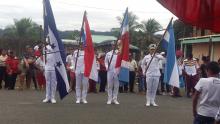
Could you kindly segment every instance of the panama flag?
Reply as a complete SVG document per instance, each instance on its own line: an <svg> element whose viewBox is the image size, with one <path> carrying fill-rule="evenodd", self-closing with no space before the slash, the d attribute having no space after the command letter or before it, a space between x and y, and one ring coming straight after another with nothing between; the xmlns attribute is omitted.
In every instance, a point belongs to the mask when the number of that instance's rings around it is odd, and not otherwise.
<svg viewBox="0 0 220 124"><path fill-rule="evenodd" d="M167 31L165 33L164 38L162 42L166 42L162 44L166 45L165 46L165 49L167 49L167 59L166 59L167 61L165 66L164 81L165 82L168 84L179 88L180 87L179 74L178 63L176 57L175 42L174 33L172 25L172 21L168 24Z"/></svg>
<svg viewBox="0 0 220 124"><path fill-rule="evenodd" d="M67 95L70 88L65 67L65 61L66 55L65 53L63 44L58 34L55 21L50 3L50 1L49 0L45 0L43 1L44 7L44 36L48 38L49 38L50 43L51 47L53 50L55 59L54 59L56 64L54 65L55 67L56 76L57 80L57 88L59 92L60 96L61 100L62 99Z"/></svg>
<svg viewBox="0 0 220 124"><path fill-rule="evenodd" d="M96 60L94 49L92 41L92 38L89 25L86 12L84 14L83 21L83 25L81 31L82 29L81 34L81 39L83 44L84 52L85 53L84 56L84 61L85 65L84 76L95 81L98 81L98 74Z"/></svg>
<svg viewBox="0 0 220 124"><path fill-rule="evenodd" d="M128 11L128 7L125 12L124 17L121 28L121 35L119 39L118 45L119 47L119 51L116 62L116 66L115 66L118 70L119 68L119 80L125 82L129 82L129 28Z"/></svg>

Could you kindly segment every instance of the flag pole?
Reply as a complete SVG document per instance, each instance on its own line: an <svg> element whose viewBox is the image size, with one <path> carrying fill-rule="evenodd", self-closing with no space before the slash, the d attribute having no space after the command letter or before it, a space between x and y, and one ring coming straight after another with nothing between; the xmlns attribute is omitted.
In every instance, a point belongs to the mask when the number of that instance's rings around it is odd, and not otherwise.
<svg viewBox="0 0 220 124"><path fill-rule="evenodd" d="M47 60L46 49L46 39L45 35L46 37L45 32L45 25L44 26L44 29L42 28L44 30L44 34L42 40L44 47L44 51L42 53L44 52L45 56L44 54L44 63L46 64L47 63L46 58ZM45 24L45 15L46 10L44 9L46 9L45 4L45 0L43 0L43 14L44 24Z"/></svg>
<svg viewBox="0 0 220 124"><path fill-rule="evenodd" d="M173 17L172 17L169 22L165 31L159 42L158 42L156 46L156 50L154 51L153 56L152 56L150 61L149 64L148 64L146 69L145 70L145 74L147 72L152 61L155 56L157 51L159 47L159 45L162 41L163 40L166 33L169 25L172 21L173 19Z"/></svg>
<svg viewBox="0 0 220 124"><path fill-rule="evenodd" d="M108 63L108 69L106 70L109 70L109 67L112 61L113 57L114 54L117 47L118 41L120 39L122 31L121 33L122 26L123 28L123 23L125 19L126 14L125 16L125 14L128 12L128 8L127 6L125 13L124 12L124 16L120 29L119 34L116 41L115 42L113 52L111 56L110 61Z"/></svg>
<svg viewBox="0 0 220 124"><path fill-rule="evenodd" d="M88 12L84 11L83 20L82 22L80 35L79 44L79 46L82 38L82 34L84 23L85 18L87 13ZM76 67L79 55L79 48L78 46L76 59L75 61L75 65L74 69L76 70Z"/></svg>

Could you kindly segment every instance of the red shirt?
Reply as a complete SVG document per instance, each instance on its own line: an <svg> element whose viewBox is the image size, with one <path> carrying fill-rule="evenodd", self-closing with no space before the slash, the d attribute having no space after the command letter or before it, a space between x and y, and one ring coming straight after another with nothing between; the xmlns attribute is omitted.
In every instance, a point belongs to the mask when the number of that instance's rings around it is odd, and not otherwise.
<svg viewBox="0 0 220 124"><path fill-rule="evenodd" d="M8 57L6 60L7 73L9 74L13 74L18 72L18 68L19 62L17 58L18 57Z"/></svg>
<svg viewBox="0 0 220 124"><path fill-rule="evenodd" d="M36 50L34 53L34 54L36 57L40 57L41 55L41 51L40 50Z"/></svg>

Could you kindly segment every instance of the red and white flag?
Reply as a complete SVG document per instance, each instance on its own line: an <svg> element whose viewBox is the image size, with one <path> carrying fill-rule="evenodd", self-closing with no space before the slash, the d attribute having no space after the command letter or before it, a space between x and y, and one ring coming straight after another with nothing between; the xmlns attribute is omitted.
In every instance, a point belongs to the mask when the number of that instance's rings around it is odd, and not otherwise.
<svg viewBox="0 0 220 124"><path fill-rule="evenodd" d="M119 80L125 82L129 82L129 28L128 11L128 7L125 12L124 17L121 28L121 37L120 35L118 44L119 48L119 52L117 58L115 67L118 69L119 69Z"/></svg>
<svg viewBox="0 0 220 124"><path fill-rule="evenodd" d="M85 11L84 15L83 20L82 35L81 33L82 40L84 51L84 61L85 65L84 76L95 81L98 81L98 74L96 60L94 49L92 41L92 38L89 25L86 13Z"/></svg>

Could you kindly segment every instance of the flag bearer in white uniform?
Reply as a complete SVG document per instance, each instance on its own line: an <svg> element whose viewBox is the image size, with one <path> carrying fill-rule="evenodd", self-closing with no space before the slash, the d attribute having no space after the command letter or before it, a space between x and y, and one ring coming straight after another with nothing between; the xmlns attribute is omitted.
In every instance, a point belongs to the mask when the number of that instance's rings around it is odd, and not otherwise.
<svg viewBox="0 0 220 124"><path fill-rule="evenodd" d="M55 57L54 55L56 54L50 53L54 51L53 50L49 44L47 44L45 49L46 53L45 67L45 71L46 87L46 98L42 101L45 103L47 102L56 103L55 96L57 84L55 69Z"/></svg>
<svg viewBox="0 0 220 124"><path fill-rule="evenodd" d="M117 52L119 51L115 50L114 53L114 55L113 52L114 51L112 50L110 51L106 54L105 61L105 65L107 70L107 74L108 90L108 99L107 104L111 104L113 102L115 104L119 104L118 100L117 99L119 87L118 72L117 72L115 67L117 56ZM114 44L114 43L112 43L112 46L114 50ZM112 55L113 53L111 64L110 61ZM110 64L109 66L109 62Z"/></svg>
<svg viewBox="0 0 220 124"><path fill-rule="evenodd" d="M80 49L78 54L78 50L74 52L74 60L76 64L75 74L76 78L76 103L79 104L81 102L85 104L88 103L86 99L87 95L88 87L88 78L84 76L84 51L82 49L82 44L79 45ZM77 58L77 63L76 60L76 56ZM81 87L82 84L82 89Z"/></svg>
<svg viewBox="0 0 220 124"><path fill-rule="evenodd" d="M163 57L159 54L156 53L156 54L151 63L146 73L146 69L148 65L149 64L152 57L153 57L153 53L154 53L157 46L155 45L157 44L151 44L149 47L149 54L145 56L142 62L143 71L144 75L146 75L147 90L146 97L147 100L146 105L147 106L153 105L154 106L158 106L155 102L156 92L158 87L160 76L161 76L159 68L159 62Z"/></svg>

